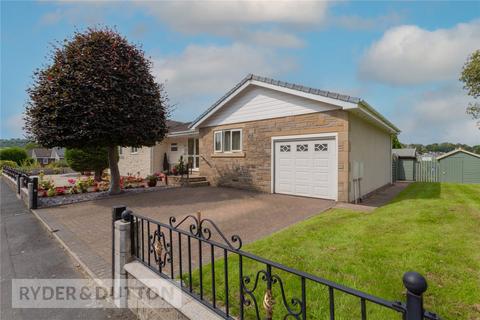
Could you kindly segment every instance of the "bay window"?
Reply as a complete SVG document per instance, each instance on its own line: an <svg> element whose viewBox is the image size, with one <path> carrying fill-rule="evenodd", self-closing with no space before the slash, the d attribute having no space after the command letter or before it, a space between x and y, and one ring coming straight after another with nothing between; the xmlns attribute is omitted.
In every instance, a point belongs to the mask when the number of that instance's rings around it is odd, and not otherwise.
<svg viewBox="0 0 480 320"><path fill-rule="evenodd" d="M242 152L242 129L228 129L230 130L216 131L214 133L214 151L218 153L219 152L224 152L228 153L235 152Z"/></svg>

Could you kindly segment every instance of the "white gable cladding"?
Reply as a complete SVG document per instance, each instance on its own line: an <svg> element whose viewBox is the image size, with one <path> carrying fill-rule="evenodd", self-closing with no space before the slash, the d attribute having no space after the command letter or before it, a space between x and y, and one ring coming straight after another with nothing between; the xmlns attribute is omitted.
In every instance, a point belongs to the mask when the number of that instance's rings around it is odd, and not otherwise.
<svg viewBox="0 0 480 320"><path fill-rule="evenodd" d="M211 116L202 126L214 126L235 123L268 119L282 117L312 113L321 112L336 109L340 109L340 107L317 101L315 101L278 91L256 86L250 86L229 102L221 109Z"/></svg>

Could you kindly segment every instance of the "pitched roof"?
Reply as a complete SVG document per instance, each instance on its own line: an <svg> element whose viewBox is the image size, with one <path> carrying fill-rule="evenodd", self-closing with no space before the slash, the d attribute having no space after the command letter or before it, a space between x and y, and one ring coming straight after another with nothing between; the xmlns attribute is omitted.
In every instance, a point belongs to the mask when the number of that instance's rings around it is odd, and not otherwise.
<svg viewBox="0 0 480 320"><path fill-rule="evenodd" d="M191 123L190 126L196 123L221 103L239 88L243 86L247 81L254 80L266 83L295 90L317 95L331 98L348 102L357 103L362 100L359 98L328 91L317 89L305 86L282 81L277 80L252 74L249 74L244 78L236 85L212 105Z"/></svg>
<svg viewBox="0 0 480 320"><path fill-rule="evenodd" d="M190 122L181 122L173 120L167 120L166 123L168 130L169 133L177 132L186 131L190 130L189 126L190 124Z"/></svg>
<svg viewBox="0 0 480 320"><path fill-rule="evenodd" d="M51 149L43 148L33 148L32 151L32 155L34 151L34 153L37 158L50 158L51 156Z"/></svg>
<svg viewBox="0 0 480 320"><path fill-rule="evenodd" d="M407 157L416 158L416 148L403 148L401 149L392 149L392 154L394 154L398 156L399 157Z"/></svg>
<svg viewBox="0 0 480 320"><path fill-rule="evenodd" d="M372 118L380 122L390 130L398 133L400 130L363 100L360 98L334 92L322 90L292 83L277 80L252 74L249 74L244 78L234 87L225 94L206 110L189 125L190 128L197 126L201 121L214 111L217 107L219 108L232 95L249 81L254 81L263 83L267 85L271 85L301 92L306 94L320 96L329 99L333 99L338 101L339 105L346 108L356 108L367 114Z"/></svg>
<svg viewBox="0 0 480 320"><path fill-rule="evenodd" d="M475 157L480 158L480 155L472 152L467 151L463 149L459 148L447 153L442 155L442 156L437 157L437 160L439 160L450 156L457 153L462 152L471 155Z"/></svg>
<svg viewBox="0 0 480 320"><path fill-rule="evenodd" d="M56 153L57 154L59 158L64 158L65 148L60 148L54 147L56 148L52 148L52 157L54 157L54 153Z"/></svg>

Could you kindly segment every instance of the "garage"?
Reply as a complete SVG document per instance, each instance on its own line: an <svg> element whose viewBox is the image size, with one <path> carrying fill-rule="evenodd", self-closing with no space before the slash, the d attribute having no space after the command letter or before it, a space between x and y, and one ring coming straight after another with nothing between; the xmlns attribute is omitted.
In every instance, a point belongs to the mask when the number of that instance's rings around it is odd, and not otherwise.
<svg viewBox="0 0 480 320"><path fill-rule="evenodd" d="M335 136L327 138L303 138L288 139L274 138L274 152L273 183L274 193L278 193L336 200L337 196L337 148Z"/></svg>

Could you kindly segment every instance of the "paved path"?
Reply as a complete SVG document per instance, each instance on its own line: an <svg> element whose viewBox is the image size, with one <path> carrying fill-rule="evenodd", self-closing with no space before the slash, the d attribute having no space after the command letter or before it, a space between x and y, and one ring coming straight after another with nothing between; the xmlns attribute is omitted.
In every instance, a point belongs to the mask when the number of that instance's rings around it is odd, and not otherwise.
<svg viewBox="0 0 480 320"><path fill-rule="evenodd" d="M1 285L0 298L1 306L0 316L1 320L21 319L133 319L133 315L127 310L111 309L14 309L11 306L11 280L15 278L20 279L30 278L47 279L55 278L60 279L86 279L85 275L76 267L74 261L65 253L56 240L50 237L47 231L41 224L25 207L23 203L17 199L13 191L0 178L1 206L1 216L0 225L1 245L0 249L1 257L0 263L1 273Z"/></svg>
<svg viewBox="0 0 480 320"><path fill-rule="evenodd" d="M326 200L282 195L253 192L229 188L200 187L198 188L175 188L154 192L121 196L105 199L50 208L36 210L37 214L43 218L53 229L58 230L56 234L74 251L93 273L101 277L108 277L111 271L110 263L111 257L111 207L117 205L126 205L135 212L152 218L163 223L168 223L170 215L177 217L179 222L182 216L202 211L202 218L210 218L215 222L227 237L237 233L242 239L244 244L266 236L281 229L331 208L335 202Z"/></svg>
<svg viewBox="0 0 480 320"><path fill-rule="evenodd" d="M385 205L392 201L399 193L409 186L411 182L402 181L398 181L393 184L379 190L370 195L366 198L359 204L343 203L337 203L335 207L367 212L375 210L377 208Z"/></svg>

